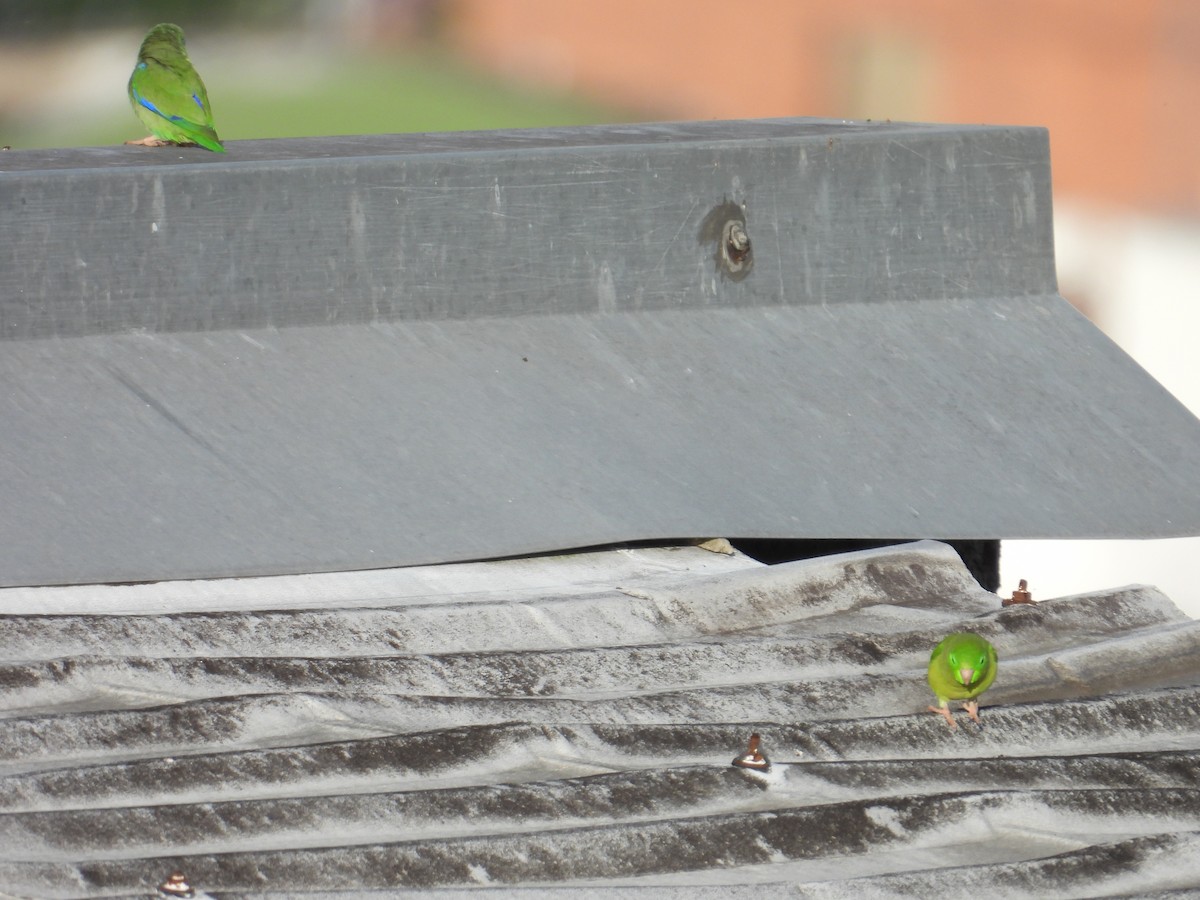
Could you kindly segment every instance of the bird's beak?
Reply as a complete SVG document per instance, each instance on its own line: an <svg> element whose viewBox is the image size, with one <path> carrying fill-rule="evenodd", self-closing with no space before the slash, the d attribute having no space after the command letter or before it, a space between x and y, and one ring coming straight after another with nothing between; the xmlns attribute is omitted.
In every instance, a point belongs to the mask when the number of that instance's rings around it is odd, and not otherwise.
<svg viewBox="0 0 1200 900"><path fill-rule="evenodd" d="M967 685L971 684L975 675L975 670L968 668L964 668L959 671L960 683Z"/></svg>

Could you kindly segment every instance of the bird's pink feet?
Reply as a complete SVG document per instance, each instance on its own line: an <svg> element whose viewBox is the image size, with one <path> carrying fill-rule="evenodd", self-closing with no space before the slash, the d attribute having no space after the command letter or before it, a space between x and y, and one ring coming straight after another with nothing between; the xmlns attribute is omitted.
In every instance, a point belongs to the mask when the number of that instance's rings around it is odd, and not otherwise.
<svg viewBox="0 0 1200 900"><path fill-rule="evenodd" d="M138 140L131 140L124 142L127 145L154 147L168 146L171 142L163 140L152 135Z"/></svg>
<svg viewBox="0 0 1200 900"><path fill-rule="evenodd" d="M982 723L978 715L978 702L973 700L965 702L963 707L972 721L976 724L982 727Z"/></svg>
<svg viewBox="0 0 1200 900"><path fill-rule="evenodd" d="M936 707L931 705L927 707L928 711L936 713L944 717L952 730L956 730L958 726L953 717L948 705L938 706Z"/></svg>

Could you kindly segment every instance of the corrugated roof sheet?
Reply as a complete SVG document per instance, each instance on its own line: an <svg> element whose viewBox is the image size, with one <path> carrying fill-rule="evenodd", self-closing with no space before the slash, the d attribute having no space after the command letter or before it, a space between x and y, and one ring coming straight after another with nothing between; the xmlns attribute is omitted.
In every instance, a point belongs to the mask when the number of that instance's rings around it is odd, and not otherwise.
<svg viewBox="0 0 1200 900"><path fill-rule="evenodd" d="M656 896L927 896L952 884L957 894L1056 897L1200 889L1200 628L1151 587L1130 587L1007 609L973 582L949 548L929 542L768 567L690 547L648 548L457 566L290 578L0 591L0 882L11 896L143 896L178 869L195 889L222 896L335 896L389 889L512 889L531 896L597 896L618 887L653 889ZM999 677L984 699L982 730L964 722L955 733L929 712L925 668L932 645L945 633L965 627L988 637L1000 651ZM755 731L773 766L763 774L730 766Z"/></svg>

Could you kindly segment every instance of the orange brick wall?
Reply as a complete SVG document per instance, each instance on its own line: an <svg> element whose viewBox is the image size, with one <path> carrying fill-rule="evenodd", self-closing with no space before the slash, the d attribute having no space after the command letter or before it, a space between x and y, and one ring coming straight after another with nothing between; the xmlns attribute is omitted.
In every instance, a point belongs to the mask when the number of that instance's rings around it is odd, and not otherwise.
<svg viewBox="0 0 1200 900"><path fill-rule="evenodd" d="M487 68L543 85L579 90L644 117L696 119L801 115L1046 125L1050 128L1057 191L1174 212L1200 212L1200 1L1185 0L723 0L455 0L450 21L449 38Z"/></svg>

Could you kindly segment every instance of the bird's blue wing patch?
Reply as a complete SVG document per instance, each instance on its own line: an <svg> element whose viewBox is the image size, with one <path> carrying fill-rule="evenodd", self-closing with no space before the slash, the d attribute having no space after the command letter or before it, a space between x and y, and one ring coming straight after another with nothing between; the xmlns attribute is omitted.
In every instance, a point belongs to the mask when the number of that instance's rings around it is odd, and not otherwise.
<svg viewBox="0 0 1200 900"><path fill-rule="evenodd" d="M203 113L204 107L203 103L199 97L193 92L192 98Z"/></svg>
<svg viewBox="0 0 1200 900"><path fill-rule="evenodd" d="M153 103L146 98L138 91L134 89L134 96L138 104L158 115L167 118Z"/></svg>
<svg viewBox="0 0 1200 900"><path fill-rule="evenodd" d="M191 124L189 120L185 117L177 115L167 115L160 110L149 100L134 88L134 96L138 104L165 119L172 122L187 122Z"/></svg>

